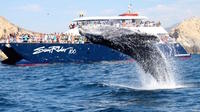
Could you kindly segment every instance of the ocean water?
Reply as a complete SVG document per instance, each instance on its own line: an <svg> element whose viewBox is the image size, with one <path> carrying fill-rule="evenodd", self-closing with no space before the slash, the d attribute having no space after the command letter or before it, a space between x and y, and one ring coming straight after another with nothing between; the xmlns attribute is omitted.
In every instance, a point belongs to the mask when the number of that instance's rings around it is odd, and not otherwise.
<svg viewBox="0 0 200 112"><path fill-rule="evenodd" d="M188 59L173 59L172 69L177 86L168 88L157 85L151 87L149 79L142 82L140 69L138 67L135 62L107 62L84 64L80 63L41 65L33 66L16 66L0 65L0 112L132 112L134 111L139 112L146 111L159 112L157 111L166 112L177 112L175 111L184 112L200 112L200 55L194 55Z"/></svg>

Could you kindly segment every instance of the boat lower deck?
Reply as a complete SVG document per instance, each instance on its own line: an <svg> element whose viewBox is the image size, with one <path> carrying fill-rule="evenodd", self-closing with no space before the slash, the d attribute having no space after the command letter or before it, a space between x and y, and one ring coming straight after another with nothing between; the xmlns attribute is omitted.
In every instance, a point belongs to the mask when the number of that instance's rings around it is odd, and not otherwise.
<svg viewBox="0 0 200 112"><path fill-rule="evenodd" d="M94 44L89 43L81 44L76 44L46 43L12 43L8 44L4 43L0 43L0 48L2 51L8 58L2 61L3 63L8 64L36 64L57 63L68 63L72 62L79 63L88 63L92 62L109 61L114 61L128 60L132 59L128 56L122 53L112 49L105 46ZM182 55L182 53L185 57L187 53L182 46L178 44L170 45L160 44L159 47L164 54L168 56Z"/></svg>

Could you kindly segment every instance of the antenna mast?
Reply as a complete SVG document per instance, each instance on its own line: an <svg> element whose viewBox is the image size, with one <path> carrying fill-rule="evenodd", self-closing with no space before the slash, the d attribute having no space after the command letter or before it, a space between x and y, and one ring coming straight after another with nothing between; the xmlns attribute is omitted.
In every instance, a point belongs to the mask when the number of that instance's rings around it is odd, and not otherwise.
<svg viewBox="0 0 200 112"><path fill-rule="evenodd" d="M132 11L132 5L131 0L128 6L128 13L131 13Z"/></svg>

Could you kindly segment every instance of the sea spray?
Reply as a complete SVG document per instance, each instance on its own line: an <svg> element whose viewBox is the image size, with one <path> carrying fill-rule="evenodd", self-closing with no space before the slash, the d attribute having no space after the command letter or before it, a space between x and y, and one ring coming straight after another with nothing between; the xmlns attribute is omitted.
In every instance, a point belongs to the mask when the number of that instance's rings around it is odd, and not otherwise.
<svg viewBox="0 0 200 112"><path fill-rule="evenodd" d="M170 89L181 88L185 86L180 84L182 83L176 81L177 77L177 72L176 74L175 69L176 67L174 66L175 62L172 58L168 57L166 57L161 50L157 47L162 57L163 61L166 65L166 68L163 67L165 66L156 66L154 67L158 67L154 69L159 70L159 77L158 75L159 81L154 78L151 74L147 73L145 73L143 69L142 70L140 66L136 66L137 68L137 72L139 73L138 77L140 81L141 89L149 90L160 89ZM170 54L167 55L173 55L175 50L173 47L169 46L168 46L170 50ZM164 80L162 76L165 76L165 78ZM155 62L154 64L156 64ZM165 71L166 70L168 71Z"/></svg>

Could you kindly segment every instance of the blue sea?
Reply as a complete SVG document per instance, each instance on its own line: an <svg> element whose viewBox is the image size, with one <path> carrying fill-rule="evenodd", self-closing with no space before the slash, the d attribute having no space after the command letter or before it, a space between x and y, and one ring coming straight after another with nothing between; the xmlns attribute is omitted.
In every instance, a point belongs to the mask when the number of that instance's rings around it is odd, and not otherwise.
<svg viewBox="0 0 200 112"><path fill-rule="evenodd" d="M145 111L150 112L200 112L200 55L194 55L188 59L174 59L172 69L175 80L178 85L174 87L164 88L158 86L160 85L151 85L148 79L144 81L140 78L141 73L139 68L135 62L111 62L89 63L78 63L58 64L27 66L9 66L0 64L0 112L141 112Z"/></svg>

